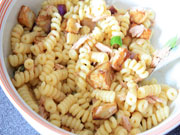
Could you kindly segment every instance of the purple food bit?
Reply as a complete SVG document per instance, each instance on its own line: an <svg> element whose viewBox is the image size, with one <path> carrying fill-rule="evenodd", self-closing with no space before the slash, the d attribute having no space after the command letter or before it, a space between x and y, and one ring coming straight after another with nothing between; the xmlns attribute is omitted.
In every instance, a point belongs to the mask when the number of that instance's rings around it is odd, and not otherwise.
<svg viewBox="0 0 180 135"><path fill-rule="evenodd" d="M66 6L64 4L60 4L59 6L58 4L58 10L60 15L63 16L66 14Z"/></svg>
<svg viewBox="0 0 180 135"><path fill-rule="evenodd" d="M114 6L110 6L109 9L111 13L112 14L118 13L117 12L117 11L115 7Z"/></svg>

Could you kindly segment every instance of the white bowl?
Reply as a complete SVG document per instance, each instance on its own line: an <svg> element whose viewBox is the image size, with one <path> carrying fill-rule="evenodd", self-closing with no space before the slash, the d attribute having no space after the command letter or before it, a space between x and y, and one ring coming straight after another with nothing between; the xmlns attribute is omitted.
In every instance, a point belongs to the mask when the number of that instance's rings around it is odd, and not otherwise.
<svg viewBox="0 0 180 135"><path fill-rule="evenodd" d="M0 83L5 93L10 100L13 104L19 111L22 115L36 130L42 134L52 135L56 135L60 134L62 135L73 134L61 129L57 128L43 119L37 114L33 111L30 108L22 99L18 94L16 90L11 81L10 76L12 76L12 69L8 63L7 57L11 53L10 44L10 35L12 27L17 23L17 15L19 10L22 5L26 5L28 6L37 13L40 8L41 4L43 0L1 0L0 5ZM179 15L180 11L179 2L178 0L135 0L108 0L108 3L114 4L118 7L122 8L137 7L145 7L153 9L156 13L156 19L154 29L154 33L152 39L152 43L156 48L164 45L167 40L175 36L180 33L180 20ZM180 97L178 94L178 98L171 104L170 109L170 116L164 121L157 126L143 133L143 135L150 135L164 134L168 132L180 124ZM172 62L160 70L155 76L161 83L166 83L176 88L180 88L180 79L178 79L180 75L180 59L176 59L178 60Z"/></svg>

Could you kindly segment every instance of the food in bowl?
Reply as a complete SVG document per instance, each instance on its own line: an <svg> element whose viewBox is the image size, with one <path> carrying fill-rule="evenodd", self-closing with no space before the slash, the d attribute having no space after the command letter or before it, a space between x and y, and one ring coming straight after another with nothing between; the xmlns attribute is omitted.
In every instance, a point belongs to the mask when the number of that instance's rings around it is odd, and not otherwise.
<svg viewBox="0 0 180 135"><path fill-rule="evenodd" d="M78 134L95 134L99 135L112 134L136 134L150 129L166 119L169 115L169 103L176 98L178 93L176 89L164 84L158 84L156 78L149 81L145 80L150 74L164 56L162 52L166 51L170 51L171 47L166 47L160 51L156 51L151 44L150 40L152 33L152 27L154 23L154 15L153 11L146 9L131 9L127 10L115 8L114 6L108 7L104 0L100 0L68 1L44 1L37 17L34 12L27 6L22 6L17 17L19 23L12 28L11 39L11 46L13 54L9 56L9 63L15 70L12 81L18 92L27 104L36 112L53 124L68 131Z"/></svg>

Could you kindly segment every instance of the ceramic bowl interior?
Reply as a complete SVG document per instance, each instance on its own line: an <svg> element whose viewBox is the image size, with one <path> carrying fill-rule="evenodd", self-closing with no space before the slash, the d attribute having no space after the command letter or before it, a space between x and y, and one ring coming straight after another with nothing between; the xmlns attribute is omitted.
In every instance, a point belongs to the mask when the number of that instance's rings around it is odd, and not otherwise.
<svg viewBox="0 0 180 135"><path fill-rule="evenodd" d="M29 108L24 102L18 94L15 89L10 79L12 77L13 71L9 64L7 59L9 54L11 53L10 44L10 40L11 30L17 22L17 17L19 9L23 4L28 6L37 13L40 10L41 4L43 0L2 0L0 8L0 73L1 73L0 77L0 81L2 84L3 89L8 97L11 101L24 117L35 129L41 133L65 134L69 134L69 133L61 129L56 128L56 127L44 120ZM122 8L141 7L150 8L156 12L156 18L154 27L153 32L152 40L152 44L155 48L159 48L163 46L169 39L177 35L180 35L180 23L179 12L180 14L179 2L175 0L169 0L165 1L161 0L135 0L107 0L108 5L115 4L117 7ZM180 90L180 78L179 80L180 72L180 59L176 59L165 66L159 70L149 78L156 77L159 81L159 83L165 83L170 85ZM179 124L180 120L180 95L170 106L170 116L164 121L157 126L143 133L141 133L145 135L150 134L159 134L166 133L173 128ZM172 52L180 51L177 46ZM39 129L37 125L41 127ZM171 55L175 58L176 56Z"/></svg>

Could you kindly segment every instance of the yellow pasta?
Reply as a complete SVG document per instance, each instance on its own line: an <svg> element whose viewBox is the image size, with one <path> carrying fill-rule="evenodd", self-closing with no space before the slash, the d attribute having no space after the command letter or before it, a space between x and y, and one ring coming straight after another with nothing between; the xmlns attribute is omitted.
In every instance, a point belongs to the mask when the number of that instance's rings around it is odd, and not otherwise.
<svg viewBox="0 0 180 135"><path fill-rule="evenodd" d="M76 101L77 99L72 95L70 95L64 99L59 105L58 103L58 109L62 114L66 114L69 110L72 104L73 105Z"/></svg>
<svg viewBox="0 0 180 135"><path fill-rule="evenodd" d="M172 101L176 99L178 93L176 89L172 88L169 88L166 92L166 94L168 98L168 99Z"/></svg>
<svg viewBox="0 0 180 135"><path fill-rule="evenodd" d="M80 121L80 120L77 119L67 115L62 115L61 118L61 124L67 127L69 127L76 130L82 130L84 126Z"/></svg>
<svg viewBox="0 0 180 135"><path fill-rule="evenodd" d="M60 13L55 12L52 14L52 18L51 31L48 35L49 36L45 39L44 43L45 47L48 51L51 51L59 40L60 36L59 38L60 27L60 23L62 18L61 17L59 14Z"/></svg>
<svg viewBox="0 0 180 135"><path fill-rule="evenodd" d="M16 43L16 45L14 51L15 53L19 54L19 53L23 54L30 53L31 52L30 47L33 45L29 44L21 43Z"/></svg>
<svg viewBox="0 0 180 135"><path fill-rule="evenodd" d="M142 132L141 131L139 128L133 128L130 132L131 135L136 135Z"/></svg>
<svg viewBox="0 0 180 135"><path fill-rule="evenodd" d="M58 127L62 126L61 125L61 116L60 116L58 111L57 111L53 113L50 113L50 117L49 120L50 118L50 123L51 123L57 126Z"/></svg>
<svg viewBox="0 0 180 135"><path fill-rule="evenodd" d="M169 115L169 107L167 106L163 107L165 108L161 108L158 110L153 114L146 119L143 119L142 122L142 127L143 131L148 130L146 129L150 129L155 126L163 120L167 118Z"/></svg>
<svg viewBox="0 0 180 135"><path fill-rule="evenodd" d="M40 65L38 65L38 66L33 69L35 70L27 70L29 71L25 70L24 72L15 73L14 79L12 79L13 84L17 87L19 87L25 83L26 83L38 77L40 74L42 70L42 66Z"/></svg>
<svg viewBox="0 0 180 135"><path fill-rule="evenodd" d="M102 63L108 62L109 60L109 55L108 57L107 53L99 52L92 52L91 55L91 61L93 62L97 62L101 64Z"/></svg>
<svg viewBox="0 0 180 135"><path fill-rule="evenodd" d="M40 54L40 53L44 53L42 52L46 49L42 42L39 43L32 46L31 45L31 49L30 47L32 53L36 56Z"/></svg>
<svg viewBox="0 0 180 135"><path fill-rule="evenodd" d="M115 98L115 92L111 91L99 90L94 90L92 94L92 97L94 97L101 100L105 102L114 102Z"/></svg>
<svg viewBox="0 0 180 135"><path fill-rule="evenodd" d="M34 42L35 38L38 34L37 32L32 32L22 35L21 40L22 43L28 44L32 44Z"/></svg>
<svg viewBox="0 0 180 135"><path fill-rule="evenodd" d="M29 57L25 54L19 54L15 55L9 55L8 59L11 66L13 67L17 67L24 63L24 61Z"/></svg>
<svg viewBox="0 0 180 135"><path fill-rule="evenodd" d="M67 78L68 74L68 73L67 69L61 69L63 70L59 70L53 71L51 74L47 75L46 74L45 81L46 83L54 86L55 85L60 81L65 80Z"/></svg>
<svg viewBox="0 0 180 135"><path fill-rule="evenodd" d="M68 74L67 79L67 83L65 83L63 84L63 88L62 89L64 93L69 93L75 90L76 85L75 80L75 61L71 60L68 62L67 70Z"/></svg>
<svg viewBox="0 0 180 135"><path fill-rule="evenodd" d="M150 74L146 71L146 65L145 67L144 63L140 62L138 62L135 60L127 59L123 65L124 68L128 68L134 71L135 73L136 71L136 73L139 77L144 79L145 78Z"/></svg>
<svg viewBox="0 0 180 135"><path fill-rule="evenodd" d="M138 112L134 112L131 117L130 120L130 121L132 125L132 127L137 128L140 126L140 123L142 119L142 114Z"/></svg>
<svg viewBox="0 0 180 135"><path fill-rule="evenodd" d="M113 131L111 130L117 127L117 119L116 121L115 116L114 118L113 116L108 119L110 120L105 120L104 122L100 127L99 129L98 127L96 134L99 135L107 135L111 133Z"/></svg>
<svg viewBox="0 0 180 135"><path fill-rule="evenodd" d="M127 85L129 90L126 97L126 101L129 105L133 105L136 104L137 98L137 84L133 82L128 82Z"/></svg>
<svg viewBox="0 0 180 135"><path fill-rule="evenodd" d="M128 12L124 15L118 17L120 18L116 18L121 21L119 22L120 24L121 31L124 35L124 37L125 37L128 31L130 23L130 16Z"/></svg>
<svg viewBox="0 0 180 135"><path fill-rule="evenodd" d="M77 119L80 119L81 117L82 121L83 122L89 121L88 122L92 121L92 116L91 111L87 110L84 109L77 104L74 104L74 106L73 104L69 110L69 112L73 115L71 116L76 116Z"/></svg>
<svg viewBox="0 0 180 135"><path fill-rule="evenodd" d="M76 134L81 135L93 135L93 132L89 130L85 129L86 130L76 132Z"/></svg>
<svg viewBox="0 0 180 135"><path fill-rule="evenodd" d="M11 46L13 51L16 45L16 43L20 43L21 41L21 36L23 35L24 31L23 26L19 24L16 24L12 30L11 35Z"/></svg>
<svg viewBox="0 0 180 135"><path fill-rule="evenodd" d="M38 105L34 99L32 93L30 93L30 91L27 85L24 85L18 89L18 92L22 98L34 111L38 113L39 112L39 108Z"/></svg>
<svg viewBox="0 0 180 135"><path fill-rule="evenodd" d="M56 88L50 85L45 83L46 82L42 82L42 83L39 89L41 94L41 95L53 98L54 99L58 102L62 101L63 100L65 96L64 93L63 93Z"/></svg>
<svg viewBox="0 0 180 135"><path fill-rule="evenodd" d="M137 110L142 113L147 111L145 110L147 109L149 104L147 100L141 99L143 100L138 100L137 103Z"/></svg>
<svg viewBox="0 0 180 135"><path fill-rule="evenodd" d="M154 96L152 95L158 96L161 92L161 86L157 84L153 84L155 85L146 85L139 88L138 89L138 98L143 98L149 96Z"/></svg>
<svg viewBox="0 0 180 135"><path fill-rule="evenodd" d="M54 102L52 98L46 98L45 101L44 105L46 110L47 111L51 113L52 113L56 112L57 107L55 102Z"/></svg>
<svg viewBox="0 0 180 135"><path fill-rule="evenodd" d="M124 128L122 126L118 126L115 130L114 134L117 135L128 135L128 131Z"/></svg>
<svg viewBox="0 0 180 135"><path fill-rule="evenodd" d="M31 30L24 26L18 17L18 24L13 27L10 39L12 52L8 58L10 66L14 67L12 82L22 98L34 111L38 113L52 124L58 127L80 135L129 135L127 134L135 135L152 128L160 123L168 117L170 113L169 104L177 98L179 92L176 89L164 84L159 84L155 78L151 80L145 80L151 73L155 55L155 50L151 44L151 27L154 23L155 15L153 11L145 9L144 10L134 9L121 9L111 6L107 6L105 0L47 0L42 3L40 11ZM135 25L142 25L143 31L135 29L135 32L140 35L135 38L132 36L130 30ZM150 38L146 39L147 35Z"/></svg>
<svg viewBox="0 0 180 135"><path fill-rule="evenodd" d="M25 59L24 65L25 69L29 70L33 68L34 68L34 61L31 59L27 59L26 61Z"/></svg>
<svg viewBox="0 0 180 135"><path fill-rule="evenodd" d="M151 64L152 60L152 55L154 51L154 48L151 46L149 41L144 39L138 39L134 41L130 44L129 49L133 52L137 54L139 54L138 57L141 61L143 61L149 66Z"/></svg>

